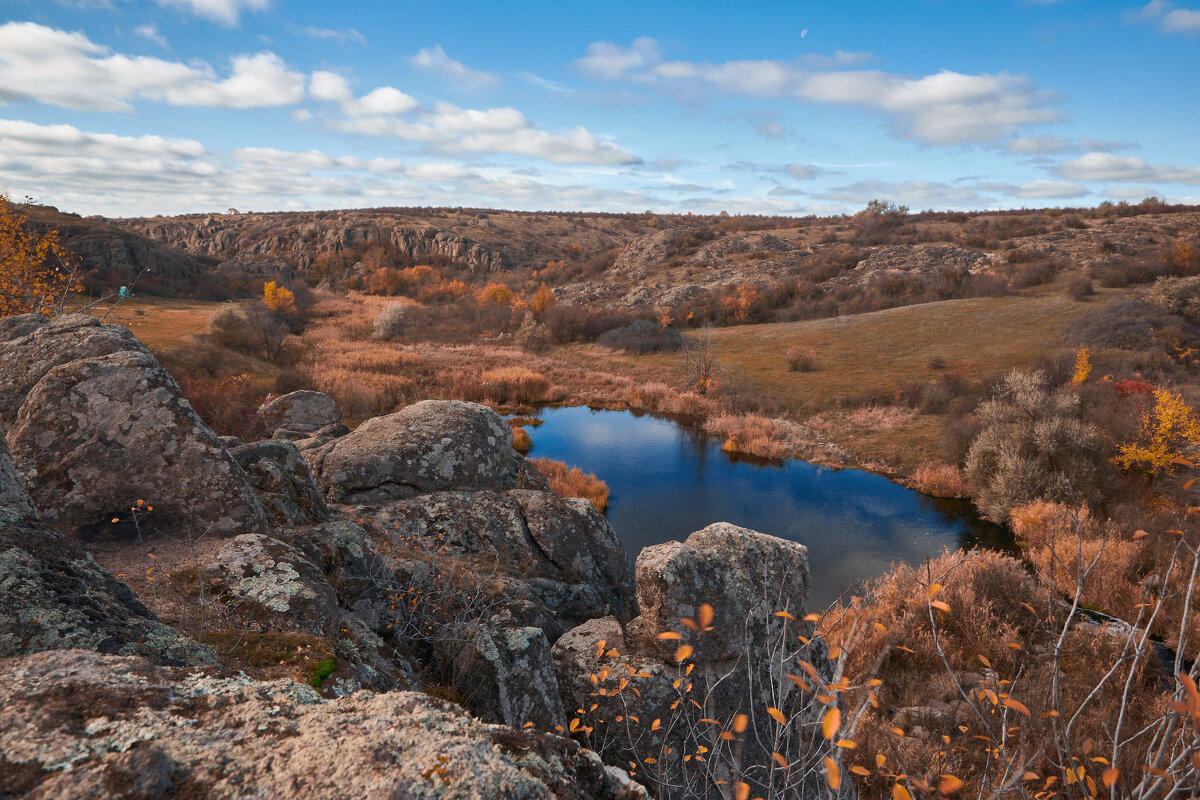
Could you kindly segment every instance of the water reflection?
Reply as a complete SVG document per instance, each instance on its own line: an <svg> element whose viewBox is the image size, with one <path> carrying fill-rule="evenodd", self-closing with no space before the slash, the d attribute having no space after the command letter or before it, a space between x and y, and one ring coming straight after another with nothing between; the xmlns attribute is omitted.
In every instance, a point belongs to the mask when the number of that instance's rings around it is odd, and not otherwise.
<svg viewBox="0 0 1200 800"><path fill-rule="evenodd" d="M797 461L775 464L757 459L729 458L716 442L697 431L660 418L627 412L597 411L581 407L544 410L544 425L529 429L535 446L530 455L558 459L598 475L611 487L608 516L632 560L646 546L686 536L712 522L726 521L806 544L814 588L809 604L823 605L885 571L895 561L917 563L947 548L983 546L1007 550L1011 541L1005 530L981 519L969 503L933 498L917 493L879 476L855 470L832 470Z"/></svg>

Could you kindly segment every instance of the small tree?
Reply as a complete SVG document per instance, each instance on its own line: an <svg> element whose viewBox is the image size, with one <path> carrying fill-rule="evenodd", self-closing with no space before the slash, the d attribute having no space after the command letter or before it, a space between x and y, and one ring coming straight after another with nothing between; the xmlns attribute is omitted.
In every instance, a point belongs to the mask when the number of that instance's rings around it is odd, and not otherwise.
<svg viewBox="0 0 1200 800"><path fill-rule="evenodd" d="M69 296L81 289L78 259L61 243L58 231L39 233L32 229L25 213L0 193L0 317L31 313L48 315L62 313Z"/></svg>
<svg viewBox="0 0 1200 800"><path fill-rule="evenodd" d="M1078 386L1086 382L1092 370L1089 349L1085 347L1078 352L1075 362L1074 371L1072 382Z"/></svg>
<svg viewBox="0 0 1200 800"><path fill-rule="evenodd" d="M699 394L704 395L716 386L718 370L717 347L713 339L712 329L706 326L698 335L688 341L683 350L683 357L687 387Z"/></svg>
<svg viewBox="0 0 1200 800"><path fill-rule="evenodd" d="M1142 471L1155 478L1171 473L1180 461L1185 459L1200 447L1200 418L1192 408L1185 404L1181 395L1174 395L1163 389L1155 389L1155 406L1143 414L1138 440L1121 445L1113 461L1124 469Z"/></svg>
<svg viewBox="0 0 1200 800"><path fill-rule="evenodd" d="M556 299L553 291L543 282L540 286L534 293L530 301L530 308L536 314L540 315L556 304Z"/></svg>
<svg viewBox="0 0 1200 800"><path fill-rule="evenodd" d="M295 316L298 312L293 292L271 280L263 286L263 302L270 311L283 316Z"/></svg>

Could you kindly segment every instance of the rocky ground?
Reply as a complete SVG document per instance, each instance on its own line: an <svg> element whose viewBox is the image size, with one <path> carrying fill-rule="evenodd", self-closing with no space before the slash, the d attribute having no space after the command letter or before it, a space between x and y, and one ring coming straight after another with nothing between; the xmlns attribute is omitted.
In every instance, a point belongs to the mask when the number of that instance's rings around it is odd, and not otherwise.
<svg viewBox="0 0 1200 800"><path fill-rule="evenodd" d="M804 611L808 580L804 546L722 524L643 552L634 571L610 525L584 501L558 498L512 448L509 427L487 407L455 401L426 401L348 429L334 402L315 391L286 394L261 410L274 438L251 443L212 434L153 356L126 330L84 316L0 320L0 430L0 659L8 679L0 687L0 797L392 797L617 798L713 794L739 779L759 788L783 780L795 796L817 796L828 745L810 730L829 698L815 699L836 673L819 640L784 652L780 644L813 633ZM804 686L767 667L777 656L812 678ZM782 751L794 761L787 774L757 768ZM763 714L767 705L789 718L790 728Z"/></svg>

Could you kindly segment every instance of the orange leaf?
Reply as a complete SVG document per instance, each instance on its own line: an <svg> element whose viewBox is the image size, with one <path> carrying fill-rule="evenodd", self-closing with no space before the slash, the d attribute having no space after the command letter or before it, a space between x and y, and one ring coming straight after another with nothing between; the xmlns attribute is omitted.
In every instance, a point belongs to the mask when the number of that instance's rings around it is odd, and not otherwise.
<svg viewBox="0 0 1200 800"><path fill-rule="evenodd" d="M850 772L862 776L869 776L870 772L867 768L858 765L850 767Z"/></svg>
<svg viewBox="0 0 1200 800"><path fill-rule="evenodd" d="M912 797L907 788L897 782L893 787L892 794L893 800L912 800Z"/></svg>
<svg viewBox="0 0 1200 800"><path fill-rule="evenodd" d="M748 784L744 782L739 782L735 789L735 800L748 800L750 792L750 788Z"/></svg>
<svg viewBox="0 0 1200 800"><path fill-rule="evenodd" d="M1143 538L1149 536L1149 533L1144 530L1140 529L1135 531L1132 537L1135 540Z"/></svg>
<svg viewBox="0 0 1200 800"><path fill-rule="evenodd" d="M1006 697L1001 701L1004 705L1028 717L1031 716L1029 709L1022 703L1010 697Z"/></svg>
<svg viewBox="0 0 1200 800"><path fill-rule="evenodd" d="M828 740L832 740L836 735L841 723L841 711L837 708L830 708L825 712L823 720L822 729L824 737Z"/></svg>
<svg viewBox="0 0 1200 800"><path fill-rule="evenodd" d="M830 788L834 789L835 791L839 789L841 784L841 777L839 769L836 763L830 757L825 757L824 761L826 781Z"/></svg>
<svg viewBox="0 0 1200 800"><path fill-rule="evenodd" d="M810 613L803 618L803 621L810 622L814 622L820 620L820 615L814 613Z"/></svg>
<svg viewBox="0 0 1200 800"><path fill-rule="evenodd" d="M989 660L981 654L977 656L979 660L984 666L991 668L992 666Z"/></svg>
<svg viewBox="0 0 1200 800"><path fill-rule="evenodd" d="M735 716L732 727L736 733L741 733L745 731L748 725L749 717L745 714L739 714Z"/></svg>
<svg viewBox="0 0 1200 800"><path fill-rule="evenodd" d="M788 767L788 763L785 757L779 753L773 751L772 756L773 758L782 768L787 769Z"/></svg>
<svg viewBox="0 0 1200 800"><path fill-rule="evenodd" d="M927 599L931 600L944 588L942 584L934 583L929 587L927 595Z"/></svg>
<svg viewBox="0 0 1200 800"><path fill-rule="evenodd" d="M1102 772L1102 781L1106 789L1107 788L1111 788L1115 783L1119 776L1119 771L1116 767L1111 767Z"/></svg>
<svg viewBox="0 0 1200 800"><path fill-rule="evenodd" d="M951 611L951 607L946 602L934 600L930 602L931 607L932 607L943 612L948 613Z"/></svg>
<svg viewBox="0 0 1200 800"><path fill-rule="evenodd" d="M682 645L675 651L675 659L677 663L683 661L692 655L694 648L690 645Z"/></svg>
<svg viewBox="0 0 1200 800"><path fill-rule="evenodd" d="M661 640L678 640L682 638L681 634L671 631L666 631L659 634L657 638Z"/></svg>
<svg viewBox="0 0 1200 800"><path fill-rule="evenodd" d="M768 714L780 724L782 725L786 724L786 718L777 708L769 707L767 709Z"/></svg>
<svg viewBox="0 0 1200 800"><path fill-rule="evenodd" d="M944 794L949 794L959 790L964 785L962 780L955 776L950 774L943 774L938 785L938 791Z"/></svg>
<svg viewBox="0 0 1200 800"><path fill-rule="evenodd" d="M793 615L785 611L778 611L774 612L774 616L780 617L795 621L796 619Z"/></svg>
<svg viewBox="0 0 1200 800"><path fill-rule="evenodd" d="M707 627L712 623L714 616L713 607L709 604L703 604L699 607L697 616L700 627Z"/></svg>

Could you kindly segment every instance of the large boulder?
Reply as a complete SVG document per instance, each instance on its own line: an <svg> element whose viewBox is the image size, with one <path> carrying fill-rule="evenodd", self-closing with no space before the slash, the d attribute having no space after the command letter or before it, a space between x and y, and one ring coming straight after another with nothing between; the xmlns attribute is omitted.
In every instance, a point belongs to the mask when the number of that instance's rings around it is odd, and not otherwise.
<svg viewBox="0 0 1200 800"><path fill-rule="evenodd" d="M518 729L530 724L540 730L549 730L566 725L566 719L556 680L550 645L542 628L492 624L475 626L457 652L454 665L455 689L463 696L465 705L477 716L486 721L506 724Z"/></svg>
<svg viewBox="0 0 1200 800"><path fill-rule="evenodd" d="M574 709L581 729L592 728L593 741L605 742L600 753L608 763L641 762L639 778L665 798L724 796L711 780L746 780L755 795L778 794L800 798L829 797L822 775L824 757L838 758L818 728L831 696L822 692L834 674L824 642L805 619L808 572L805 546L720 522L689 536L685 543L670 542L644 549L636 564L637 596L643 614L624 625L614 617L591 620L561 636L553 650L557 679L566 709ZM706 765L698 771L689 756L704 752ZM779 770L771 753L782 753L790 767ZM769 706L783 716L784 726L765 711ZM838 797L854 794L847 781ZM725 764L739 764L736 776ZM618 724L636 718L638 725Z"/></svg>
<svg viewBox="0 0 1200 800"><path fill-rule="evenodd" d="M193 671L157 668L142 659L109 657L75 651L62 651L4 661L6 680L0 684L0 775L6 775L5 792L33 797L155 798L159 797L256 798L429 797L522 800L633 800L647 795L622 771L603 765L596 755L560 736L481 723L450 703L417 692L360 693L328 702L309 687L290 681L259 682L244 676L221 679Z"/></svg>
<svg viewBox="0 0 1200 800"><path fill-rule="evenodd" d="M265 512L246 475L182 395L176 383L147 350L122 327L101 324L89 317L67 317L48 322L28 321L29 332L5 342L6 360L0 371L0 425L8 425L7 442L37 510L47 522L63 530L92 532L106 528L113 518L127 519L130 507L139 499L156 508L154 519L159 527L183 527L225 535L264 530ZM26 329L14 324L6 330L11 335Z"/></svg>
<svg viewBox="0 0 1200 800"><path fill-rule="evenodd" d="M226 444L232 457L245 472L273 522L285 525L329 520L330 513L305 461L294 443L286 440L265 440L260 442Z"/></svg>
<svg viewBox="0 0 1200 800"><path fill-rule="evenodd" d="M77 543L42 525L35 517L33 508L18 480L4 443L0 438L0 599L0 658L61 648L79 648L119 654L144 655L160 663L187 664L216 664L217 654L158 622L129 589L104 570Z"/></svg>
<svg viewBox="0 0 1200 800"><path fill-rule="evenodd" d="M413 404L395 413L367 420L351 433L304 454L328 499L339 502L375 504L423 493L453 489L504 489L517 487L524 461L511 447L511 430L497 413L483 406L467 402L430 400Z"/></svg>
<svg viewBox="0 0 1200 800"><path fill-rule="evenodd" d="M6 439L32 491L33 500L45 520L67 529L95 529L127 511L138 498L156 506L159 524L207 528L220 535L265 528L265 513L248 479L179 392L173 380L148 353L126 352L63 364L48 372L27 396Z"/></svg>
<svg viewBox="0 0 1200 800"><path fill-rule="evenodd" d="M311 390L300 390L269 400L260 407L259 412L273 437L279 439L301 439L310 437L325 428L344 424L343 412L335 400L326 394Z"/></svg>

